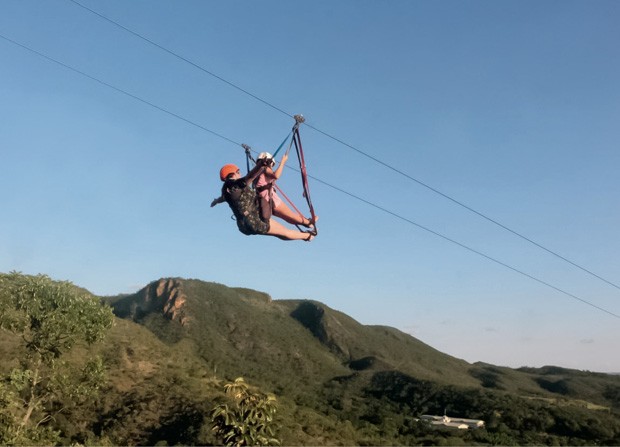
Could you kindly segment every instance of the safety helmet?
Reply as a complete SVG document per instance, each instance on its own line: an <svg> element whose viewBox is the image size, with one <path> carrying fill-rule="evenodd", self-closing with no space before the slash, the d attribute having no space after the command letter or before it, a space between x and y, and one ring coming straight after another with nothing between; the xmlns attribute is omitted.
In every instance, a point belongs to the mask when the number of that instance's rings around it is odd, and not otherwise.
<svg viewBox="0 0 620 447"><path fill-rule="evenodd" d="M271 164L272 166L275 164L275 160L273 160L273 155L272 155L268 152L261 152L259 155L257 160L262 161L266 164Z"/></svg>
<svg viewBox="0 0 620 447"><path fill-rule="evenodd" d="M225 181L228 176L238 171L239 169L236 165L232 164L228 164L224 166L223 166L220 171L220 177L221 181Z"/></svg>

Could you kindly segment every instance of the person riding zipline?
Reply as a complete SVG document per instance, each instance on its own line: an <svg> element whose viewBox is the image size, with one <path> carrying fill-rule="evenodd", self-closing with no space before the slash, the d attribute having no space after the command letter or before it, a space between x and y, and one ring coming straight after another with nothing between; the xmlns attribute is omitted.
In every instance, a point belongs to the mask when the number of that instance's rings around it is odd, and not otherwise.
<svg viewBox="0 0 620 447"><path fill-rule="evenodd" d="M256 165L246 176L242 177L239 168L233 164L227 164L220 169L220 179L224 182L221 196L212 201L211 207L226 201L233 212L240 232L246 235L268 235L277 237L283 240L300 240L311 241L315 236L311 233L293 230L286 227L272 218L265 221L261 219L258 197L256 191L249 186L264 172L265 168L262 163Z"/></svg>
<svg viewBox="0 0 620 447"><path fill-rule="evenodd" d="M264 166L265 168L257 177L254 181L253 185L259 197L259 202L262 220L268 221L272 214L284 220L288 223L295 225L301 225L308 228L313 228L318 216L313 219L304 217L300 212L294 212L284 203L275 190L275 182L279 179L288 158L288 152L283 155L278 167L274 172L275 161L272 155L267 152L260 153L256 162L258 166Z"/></svg>

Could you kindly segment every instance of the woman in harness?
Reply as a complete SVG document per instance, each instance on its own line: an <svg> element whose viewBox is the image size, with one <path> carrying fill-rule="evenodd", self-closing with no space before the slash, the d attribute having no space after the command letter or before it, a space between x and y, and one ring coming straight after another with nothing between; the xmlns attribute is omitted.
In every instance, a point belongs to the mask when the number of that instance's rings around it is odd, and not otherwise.
<svg viewBox="0 0 620 447"><path fill-rule="evenodd" d="M264 166L257 164L245 177L241 176L239 168L233 164L228 164L220 169L220 179L224 182L221 196L211 202L211 207L226 201L233 212L239 229L244 235L268 235L277 237L283 240L300 240L311 241L314 236L309 233L293 230L288 228L271 218L266 221L261 220L257 194L250 186L255 179L264 171Z"/></svg>
<svg viewBox="0 0 620 447"><path fill-rule="evenodd" d="M293 225L301 225L312 229L318 217L313 220L305 217L299 212L294 212L283 202L274 189L276 180L281 176L283 169L288 158L288 152L284 154L277 169L273 171L275 161L272 155L266 151L259 154L256 164L265 168L254 181L254 187L259 197L260 201L261 218L266 222L273 215L280 218Z"/></svg>

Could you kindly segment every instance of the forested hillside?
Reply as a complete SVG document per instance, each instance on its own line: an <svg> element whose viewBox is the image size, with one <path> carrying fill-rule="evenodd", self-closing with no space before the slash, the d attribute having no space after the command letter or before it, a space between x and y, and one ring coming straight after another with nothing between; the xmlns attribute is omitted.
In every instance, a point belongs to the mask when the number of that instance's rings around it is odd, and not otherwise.
<svg viewBox="0 0 620 447"><path fill-rule="evenodd" d="M155 281L135 294L98 298L71 284L16 274L0 275L0 378L0 444L172 445L177 444L222 444L234 438L224 436L232 428L223 426L240 405L257 405L251 417L240 421L250 435L242 442L293 445L456 445L481 444L620 445L620 377L554 367L510 369L486 364L471 364L447 355L394 328L363 325L317 301L273 300L265 293L200 281L172 278ZM418 420L420 415L444 415L485 420L485 428L473 430L436 429Z"/></svg>

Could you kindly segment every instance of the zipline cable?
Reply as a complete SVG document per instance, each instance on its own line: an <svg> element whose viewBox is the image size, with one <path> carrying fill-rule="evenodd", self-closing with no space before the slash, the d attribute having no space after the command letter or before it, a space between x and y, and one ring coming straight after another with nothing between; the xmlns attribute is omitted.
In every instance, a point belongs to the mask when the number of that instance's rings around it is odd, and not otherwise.
<svg viewBox="0 0 620 447"><path fill-rule="evenodd" d="M67 0L88 11L106 21L116 26L146 42L175 57L187 63L197 69L211 76L241 92L266 105L281 113L286 115L292 118L294 116L272 104L255 95L209 70L169 49L128 28L96 11L74 0Z"/></svg>
<svg viewBox="0 0 620 447"><path fill-rule="evenodd" d="M610 315L616 318L620 319L619 315L562 289L536 277L516 268L482 252L457 241L451 238L413 221L388 209L315 177L308 175L308 177L322 184L339 192L364 203L416 227L443 239L484 258L552 289L578 301ZM60 66L140 102L156 109L166 114L207 132L237 146L245 147L232 139L211 130L206 127L179 115L164 108L86 73L5 36L0 33L0 38L19 47Z"/></svg>
<svg viewBox="0 0 620 447"><path fill-rule="evenodd" d="M352 145L316 127L306 123L307 127L375 162L410 180L471 212L552 255L564 261L590 275L620 290L620 286L550 249L477 210L420 180ZM137 37L209 75L271 108L289 117L294 116L270 102L246 90L192 61L132 30L75 0L67 0L110 23Z"/></svg>
<svg viewBox="0 0 620 447"><path fill-rule="evenodd" d="M75 68L42 53L16 41L0 34L0 38L39 56L98 83L125 95L154 108L160 111L176 118L199 128L233 144L241 146L241 144L234 141L221 134L215 132L203 126L155 104L126 91Z"/></svg>
<svg viewBox="0 0 620 447"><path fill-rule="evenodd" d="M482 252L457 241L451 238L413 221L388 209L367 200L324 181L309 175L313 180L375 208L403 221L419 228L471 252L476 254L526 277L572 298L606 313L612 316L620 319L620 315L614 313L551 284L534 276L516 268Z"/></svg>

